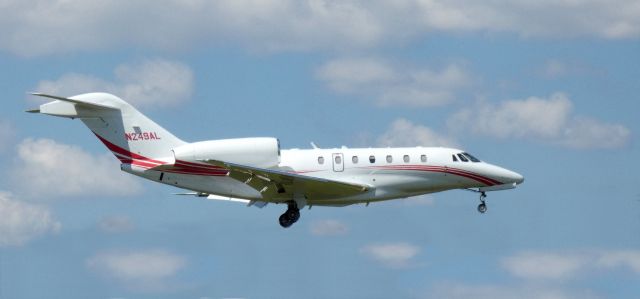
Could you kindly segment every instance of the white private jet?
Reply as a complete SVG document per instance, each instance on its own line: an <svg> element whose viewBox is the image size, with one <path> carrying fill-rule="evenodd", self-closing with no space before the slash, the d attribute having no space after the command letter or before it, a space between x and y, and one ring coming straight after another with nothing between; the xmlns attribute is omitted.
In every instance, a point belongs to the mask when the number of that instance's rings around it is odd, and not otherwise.
<svg viewBox="0 0 640 299"><path fill-rule="evenodd" d="M306 206L346 206L402 198L455 189L467 189L480 193L479 212L486 213L485 192L514 188L524 181L523 175L482 161L459 149L436 147L389 148L345 148L323 149L317 148L281 150L278 138L248 138L213 140L190 143L184 142L148 118L122 99L108 93L87 93L68 98L38 93L32 95L56 99L30 112L81 120L121 162L121 170L154 181L193 191L182 195L194 195L211 199L237 201L260 207L269 203L286 204L288 208L279 218L280 226L287 228L300 218L300 209Z"/></svg>

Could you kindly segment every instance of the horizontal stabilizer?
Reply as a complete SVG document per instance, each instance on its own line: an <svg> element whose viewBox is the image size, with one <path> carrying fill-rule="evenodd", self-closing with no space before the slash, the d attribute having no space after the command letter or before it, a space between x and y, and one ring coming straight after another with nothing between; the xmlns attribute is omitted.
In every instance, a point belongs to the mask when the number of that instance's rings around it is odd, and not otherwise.
<svg viewBox="0 0 640 299"><path fill-rule="evenodd" d="M37 96L50 98L58 100L75 104L77 104L94 108L107 109L112 109L116 110L117 108L105 105L83 101L78 100L70 98L61 97L59 96L51 95L40 93L35 93L35 92L30 94Z"/></svg>

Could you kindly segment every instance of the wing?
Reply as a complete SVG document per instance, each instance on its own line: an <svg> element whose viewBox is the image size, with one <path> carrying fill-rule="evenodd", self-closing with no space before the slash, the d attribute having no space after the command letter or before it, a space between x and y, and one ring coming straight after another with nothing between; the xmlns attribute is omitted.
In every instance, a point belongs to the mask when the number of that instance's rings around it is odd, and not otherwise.
<svg viewBox="0 0 640 299"><path fill-rule="evenodd" d="M203 162L213 165L225 168L229 170L228 176L239 181L243 182L263 194L265 199L274 198L292 198L284 195L295 194L303 194L308 198L316 200L327 199L350 196L364 193L370 190L371 186L344 182L314 177L306 176L279 170L267 169L259 168L215 160L200 160Z"/></svg>

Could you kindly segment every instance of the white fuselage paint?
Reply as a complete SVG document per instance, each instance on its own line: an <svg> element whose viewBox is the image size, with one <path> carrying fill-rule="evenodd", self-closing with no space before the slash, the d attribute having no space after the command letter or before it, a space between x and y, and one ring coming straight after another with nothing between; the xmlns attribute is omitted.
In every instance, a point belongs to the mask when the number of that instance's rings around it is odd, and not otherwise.
<svg viewBox="0 0 640 299"><path fill-rule="evenodd" d="M415 147L413 148L345 148L323 149L298 149L282 150L280 163L278 169L302 175L371 186L368 192L354 196L335 198L306 198L306 204L313 205L340 206L408 197L454 189L480 188L506 184L517 184L523 181L522 176L509 170L483 162L464 162L458 158L455 162L452 157L464 151L451 148ZM178 187L209 194L215 194L227 197L261 201L265 199L261 193L245 184L227 176L205 176L165 173L160 181L161 172L149 170L128 165L123 165L123 170L145 178ZM281 198L270 198L270 200L285 202L293 199L288 193ZM370 162L370 156L376 157L374 162ZM421 159L422 155L426 156L426 162ZM391 156L391 163L386 159ZM404 162L407 155L409 162Z"/></svg>

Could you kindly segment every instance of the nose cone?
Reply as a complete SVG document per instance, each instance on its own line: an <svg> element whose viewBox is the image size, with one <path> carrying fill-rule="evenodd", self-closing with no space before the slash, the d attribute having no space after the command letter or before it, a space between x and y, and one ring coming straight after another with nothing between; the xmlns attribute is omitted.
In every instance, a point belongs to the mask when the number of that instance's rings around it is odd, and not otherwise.
<svg viewBox="0 0 640 299"><path fill-rule="evenodd" d="M520 184L524 182L524 177L520 174L510 170L500 167L491 164L490 169L491 176L504 184L511 184L513 183Z"/></svg>
<svg viewBox="0 0 640 299"><path fill-rule="evenodd" d="M512 176L511 178L516 184L520 184L524 182L524 178L521 174L514 172L510 171L512 172Z"/></svg>
<svg viewBox="0 0 640 299"><path fill-rule="evenodd" d="M500 175L501 179L502 182L507 183L513 183L520 184L524 182L524 177L520 174L513 171L509 170L503 168Z"/></svg>

